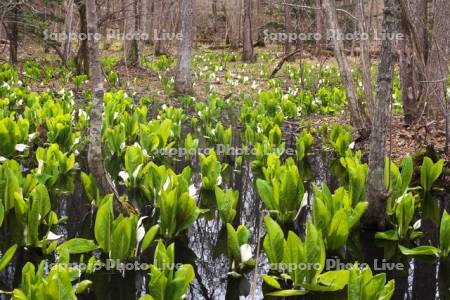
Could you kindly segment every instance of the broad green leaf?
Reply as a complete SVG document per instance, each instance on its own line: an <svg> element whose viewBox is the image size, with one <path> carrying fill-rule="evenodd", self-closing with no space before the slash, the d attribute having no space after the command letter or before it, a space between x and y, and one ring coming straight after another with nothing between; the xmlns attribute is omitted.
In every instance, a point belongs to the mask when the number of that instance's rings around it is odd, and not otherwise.
<svg viewBox="0 0 450 300"><path fill-rule="evenodd" d="M195 277L193 266L185 264L180 267L175 273L174 278L167 286L167 300L174 300L183 299L183 295L186 294L189 285Z"/></svg>
<svg viewBox="0 0 450 300"><path fill-rule="evenodd" d="M399 248L403 255L413 256L417 255L417 256L421 255L430 256L434 256L439 257L441 251L437 248L432 246L420 246L410 249L407 248L399 244Z"/></svg>
<svg viewBox="0 0 450 300"><path fill-rule="evenodd" d="M4 253L0 260L0 272L2 272L7 266L13 257L17 249L17 245L13 245Z"/></svg>
<svg viewBox="0 0 450 300"><path fill-rule="evenodd" d="M85 292L91 285L92 287L93 282L89 280L84 280L80 282L76 285L75 295L76 294L81 294Z"/></svg>
<svg viewBox="0 0 450 300"><path fill-rule="evenodd" d="M133 231L131 218L124 218L117 226L114 230L111 239L111 259L124 259L128 257L130 250Z"/></svg>
<svg viewBox="0 0 450 300"><path fill-rule="evenodd" d="M261 179L257 179L256 183L258 192L266 207L270 210L275 210L279 207L278 206L275 201L273 195L273 190L269 183L266 181Z"/></svg>
<svg viewBox="0 0 450 300"><path fill-rule="evenodd" d="M349 270L339 270L337 271L332 271L326 272L317 276L315 284L308 284L304 286L310 291L327 292L331 292L341 290L346 286L349 280Z"/></svg>
<svg viewBox="0 0 450 300"><path fill-rule="evenodd" d="M320 267L312 270L308 270L307 275L306 282L311 282L317 275L321 273L325 265L325 260L326 256L324 243L321 234L312 223L308 221L307 225L305 242L306 262L310 264L316 264Z"/></svg>
<svg viewBox="0 0 450 300"><path fill-rule="evenodd" d="M448 211L444 210L441 220L440 231L440 248L442 252L441 254L444 258L448 256L450 252L450 215L446 212Z"/></svg>
<svg viewBox="0 0 450 300"><path fill-rule="evenodd" d="M100 247L104 252L109 253L111 249L112 221L113 223L114 216L113 214L112 199L108 199L104 204L100 206L98 210L96 215L96 219L94 229L95 238L97 242Z"/></svg>
<svg viewBox="0 0 450 300"><path fill-rule="evenodd" d="M265 294L266 296L277 297L284 297L301 296L306 294L309 292L306 290L299 290L292 289L288 290L283 290L272 292Z"/></svg>
<svg viewBox="0 0 450 300"><path fill-rule="evenodd" d="M273 288L277 289L281 289L281 286L277 280L272 276L271 276L264 274L262 277L264 283Z"/></svg>
<svg viewBox="0 0 450 300"><path fill-rule="evenodd" d="M58 251L62 250L63 249L67 250L70 254L79 254L91 252L97 249L98 247L95 243L94 241L81 238L75 238L67 241L58 246Z"/></svg>
<svg viewBox="0 0 450 300"><path fill-rule="evenodd" d="M80 176L84 190L87 199L90 205L94 203L98 205L99 204L95 202L100 198L100 193L95 181L94 177L83 172L81 172Z"/></svg>
<svg viewBox="0 0 450 300"><path fill-rule="evenodd" d="M283 262L290 266L297 266L296 268L292 268L292 271L288 270L292 280L297 286L301 285L305 276L305 270L302 270L299 266L305 264L306 260L306 256L304 247L302 242L300 238L293 232L289 231L287 240L285 244L284 251L284 255Z"/></svg>
<svg viewBox="0 0 450 300"><path fill-rule="evenodd" d="M347 216L345 209L341 209L335 213L332 219L327 237L327 247L330 249L338 249L346 243L349 233L349 228Z"/></svg>
<svg viewBox="0 0 450 300"><path fill-rule="evenodd" d="M141 252L143 252L150 246L154 239L156 235L159 230L160 229L158 224L152 226L146 233L142 241Z"/></svg>
<svg viewBox="0 0 450 300"><path fill-rule="evenodd" d="M395 241L399 240L398 234L396 230L391 230L393 229L383 232L378 232L375 234L375 238L378 239L382 239L386 240Z"/></svg>
<svg viewBox="0 0 450 300"><path fill-rule="evenodd" d="M283 232L279 225L269 216L264 217L264 222L266 229L266 235L263 242L263 246L270 263L274 263L278 264L283 261L284 251L284 247L285 241Z"/></svg>
<svg viewBox="0 0 450 300"><path fill-rule="evenodd" d="M239 262L241 261L240 256L240 246L237 234L232 225L228 223L226 224L227 232L227 237L228 253L230 260L235 260L233 261Z"/></svg>
<svg viewBox="0 0 450 300"><path fill-rule="evenodd" d="M3 204L1 198L0 200L0 226L1 228L4 218L4 216L5 212Z"/></svg>

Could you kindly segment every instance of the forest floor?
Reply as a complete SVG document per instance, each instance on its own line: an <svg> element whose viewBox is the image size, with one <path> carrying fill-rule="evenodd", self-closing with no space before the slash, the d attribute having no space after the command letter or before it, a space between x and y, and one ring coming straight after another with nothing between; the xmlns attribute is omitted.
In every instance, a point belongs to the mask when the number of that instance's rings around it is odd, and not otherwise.
<svg viewBox="0 0 450 300"><path fill-rule="evenodd" d="M194 94L195 101L206 101L207 95L206 86L225 98L242 95L256 99L259 91L269 88L274 80L279 80L283 90L287 91L294 87L298 89L306 88L303 81L312 80L314 85L320 84L320 74L321 70L336 66L336 62L332 56L315 57L306 51L298 55L292 60L286 61L278 73L271 79L270 74L283 55L281 46L271 45L264 48L256 48L257 62L250 64L240 62L240 53L229 49L216 49L210 45L198 45L194 52L193 68L195 73ZM126 91L136 99L146 95L161 105L165 104L178 105L178 100L169 93L162 83L161 74L171 79L174 75L174 60L170 61L170 68L161 72L155 72L152 68L152 64L157 61L150 46L145 47L142 65L138 67L124 64L121 59L123 52L120 45L114 44L108 48L101 51L102 58L113 62L113 70L118 74L120 88ZM426 151L429 156L437 153L448 161L450 157L446 151L445 126L444 122L430 122L426 124L416 124L412 126L406 126L403 120L401 104L395 96L391 115L389 135L387 140L390 157L395 161L399 161L406 155ZM43 48L30 43L23 43L20 51L20 66L30 60L43 65L57 65L58 61L55 54L47 53ZM323 124L338 123L342 125L349 124L349 117L348 110L344 109L332 115L324 114L319 112L305 116L303 121L308 121L312 126L317 128ZM68 80L64 82L57 80L31 87L35 91L68 89L77 90L73 83ZM7 63L7 46L0 50L0 64ZM368 141L358 140L357 147L368 154ZM300 78L292 79L292 69L298 69ZM358 58L349 57L352 66L357 68ZM310 74L311 70L304 67L314 65L317 70L317 74ZM375 81L376 76L374 67L373 77ZM302 74L302 70L306 70L308 74Z"/></svg>

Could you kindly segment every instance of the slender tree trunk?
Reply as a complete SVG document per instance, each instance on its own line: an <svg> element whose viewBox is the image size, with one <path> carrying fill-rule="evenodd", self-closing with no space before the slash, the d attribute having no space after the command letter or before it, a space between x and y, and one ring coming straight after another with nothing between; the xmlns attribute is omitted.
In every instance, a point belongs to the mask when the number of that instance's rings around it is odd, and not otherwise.
<svg viewBox="0 0 450 300"><path fill-rule="evenodd" d="M66 34L66 36L70 36L72 32L73 17L74 11L74 0L66 0L66 11L64 23L64 30ZM69 59L71 52L72 41L69 37L64 41L63 54L63 64L66 64L68 59Z"/></svg>
<svg viewBox="0 0 450 300"><path fill-rule="evenodd" d="M442 120L446 114L446 104L445 102L447 90L447 84L449 71L448 66L449 61L450 27L450 19L449 15L450 9L450 0L434 0L433 25L432 34L430 42L430 49L428 53L425 88L426 109L428 113L428 117L432 119Z"/></svg>
<svg viewBox="0 0 450 300"><path fill-rule="evenodd" d="M335 0L322 0L322 7L326 17L329 29L333 34L331 34L331 42L333 43L334 51L340 70L345 89L351 114L352 123L356 130L363 136L367 136L369 131L370 131L368 118L364 110L362 103L358 101L355 84L353 80L350 68L344 50L343 40L339 38L341 31L338 25Z"/></svg>
<svg viewBox="0 0 450 300"><path fill-rule="evenodd" d="M10 62L15 65L18 61L18 41L19 37L18 30L18 18L19 12L18 3L14 8L14 18L12 23L11 24L11 28L10 49Z"/></svg>
<svg viewBox="0 0 450 300"><path fill-rule="evenodd" d="M88 43L87 39L82 39L80 44L76 58L76 65L78 74L89 74L89 62L88 47ZM80 34L87 34L86 6L83 0L78 4L79 16Z"/></svg>
<svg viewBox="0 0 450 300"><path fill-rule="evenodd" d="M288 37L292 30L291 27L291 20L290 16L291 12L291 8L290 5L285 4L284 7L284 24L286 36ZM284 55L286 55L290 53L290 43L289 38L286 38L284 45Z"/></svg>
<svg viewBox="0 0 450 300"><path fill-rule="evenodd" d="M240 40L239 36L240 36L239 29L240 31L240 25L239 27L241 13L239 4L240 0L229 0L225 2L224 7L226 12L227 34L226 39L227 43L229 43L231 47L235 49L239 48Z"/></svg>
<svg viewBox="0 0 450 300"><path fill-rule="evenodd" d="M417 115L418 97L417 84L414 83L414 72L413 57L414 53L413 51L411 38L407 26L403 19L400 25L400 30L405 37L400 43L399 47L400 49L400 83L402 102L404 114L404 118L405 124L411 125L415 119Z"/></svg>
<svg viewBox="0 0 450 300"><path fill-rule="evenodd" d="M385 224L385 210L387 195L384 183L384 162L386 154L386 138L388 130L389 120L390 114L389 109L392 98L394 68L396 59L396 42L395 38L384 38L382 42L377 78L376 95L374 110L374 114L370 139L369 159L368 188L367 194L369 203L369 207L366 213L366 222L370 225L375 225L379 228L383 228ZM399 8L396 0L384 0L384 11L383 32L391 35L398 32L398 16Z"/></svg>
<svg viewBox="0 0 450 300"><path fill-rule="evenodd" d="M372 78L371 75L371 68L369 46L370 38L361 38L360 43L360 55L362 70L362 81L368 109L369 116L372 116L374 102ZM356 4L356 10L358 19L359 17L359 22L358 22L360 34L367 34L367 37L369 37L369 31L367 27L366 16L365 18L363 0L359 0Z"/></svg>
<svg viewBox="0 0 450 300"><path fill-rule="evenodd" d="M428 54L428 44L426 31L427 23L427 0L411 0L406 4L404 0L400 0L401 6L401 20L400 29L405 37L400 45L400 71L401 89L405 123L410 125L419 120L425 106L423 94L424 87L426 62Z"/></svg>
<svg viewBox="0 0 450 300"><path fill-rule="evenodd" d="M165 27L164 26L165 22L163 21L168 18L166 9L166 5L164 1L165 0L156 0L158 4L158 11L157 9L158 16L158 22L156 25L157 29L154 30L156 30L155 39L156 37L155 44L154 53L157 57L161 55L166 54L165 43L166 42L161 39L161 34Z"/></svg>
<svg viewBox="0 0 450 300"><path fill-rule="evenodd" d="M138 40L132 37L138 35L138 29L136 25L138 22L137 14L138 16L137 5L137 0L122 0L125 19L124 30L125 38L123 42L124 50L124 58L127 64L135 66L139 64L139 57Z"/></svg>
<svg viewBox="0 0 450 300"><path fill-rule="evenodd" d="M319 9L315 10L315 18L316 32L320 34L321 38L316 40L316 55L319 55L321 50L323 49L325 45L324 40L325 33L324 24L324 16L323 11L322 9ZM315 0L315 4L317 8L322 6L322 4L321 0Z"/></svg>
<svg viewBox="0 0 450 300"><path fill-rule="evenodd" d="M180 18L180 26L182 38L178 43L178 56L177 71L175 79L175 89L178 94L184 95L193 93L192 66L192 46L193 38L192 5L192 0L180 0L181 13Z"/></svg>
<svg viewBox="0 0 450 300"><path fill-rule="evenodd" d="M243 36L243 52L242 59L244 62L248 62L253 60L254 59L253 48L252 36L251 15L251 0L244 0L244 15Z"/></svg>
<svg viewBox="0 0 450 300"><path fill-rule="evenodd" d="M117 195L110 181L110 178L105 169L103 163L101 132L103 108L103 96L104 92L103 81L100 64L100 56L97 38L89 38L89 57L91 72L91 79L93 86L93 106L90 115L89 140L88 159L88 163L90 171L96 179L104 193L115 193ZM94 37L97 32L97 22L96 5L95 0L86 0L86 10L87 30L92 37Z"/></svg>

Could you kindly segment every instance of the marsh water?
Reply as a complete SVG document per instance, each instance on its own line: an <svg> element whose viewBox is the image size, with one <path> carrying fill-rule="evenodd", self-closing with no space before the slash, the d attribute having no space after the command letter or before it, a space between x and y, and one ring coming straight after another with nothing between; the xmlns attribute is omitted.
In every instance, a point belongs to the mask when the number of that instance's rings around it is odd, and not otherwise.
<svg viewBox="0 0 450 300"><path fill-rule="evenodd" d="M224 186L239 190L240 198L234 225L243 224L252 232L251 246L255 257L258 250L258 240L260 240L260 253L256 268L237 278L229 274L229 264L224 254L226 250L226 232L218 217L198 219L189 231L184 239L176 242L176 262L190 263L194 266L196 277L185 299L263 299L261 274L269 273L268 261L262 250L262 239L264 235L264 226L260 223L264 213L259 196L254 187L255 176L248 162L244 162L240 168L229 168L223 178ZM353 231L346 248L337 253L329 254L330 264L330 270L347 267L349 262L368 263L375 273L386 272L388 279L395 279L395 293L392 299L418 300L439 299L450 299L450 263L440 263L437 259L399 256L396 244L382 243L374 239L374 232L358 229ZM145 271L101 271L82 277L93 281L93 285L89 292L79 297L79 299L119 299L124 300L135 299L144 294L148 283ZM64 226L59 227L57 233L69 238L82 236L87 237L92 236L91 228L93 220L92 213L84 198L81 183L76 180L73 195L59 198L58 215L66 215L70 221ZM310 212L312 191L312 184L328 183L331 188L336 188L339 181L329 172L332 155L322 149L316 149L309 159L311 170L311 178L305 186L308 193L308 204L298 217L293 229L302 236L304 223ZM38 264L43 256L37 249L20 249L13 261L0 276L0 290L9 291L20 284L20 269L28 261ZM439 238L437 227L433 222L424 220L422 224L422 230L425 234L419 243L437 245ZM346 290L336 293L310 294L298 299L346 299ZM208 197L214 197L200 190L201 179L198 173L194 177L198 203L207 203ZM450 208L450 203L447 191L435 194L435 199L439 204L439 209ZM185 164L181 160L173 167L179 172ZM141 257L141 261L151 263L151 255ZM0 299L8 299L8 294L1 294ZM390 270L395 263L396 268Z"/></svg>

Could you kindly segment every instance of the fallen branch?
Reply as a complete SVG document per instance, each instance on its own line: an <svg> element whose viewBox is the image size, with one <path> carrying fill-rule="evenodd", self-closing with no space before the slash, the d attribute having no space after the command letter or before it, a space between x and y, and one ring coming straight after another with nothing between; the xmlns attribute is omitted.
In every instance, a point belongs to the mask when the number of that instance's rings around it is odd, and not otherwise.
<svg viewBox="0 0 450 300"><path fill-rule="evenodd" d="M286 61L295 55L301 52L303 50L301 49L296 49L296 50L288 54L281 58L281 59L275 67L270 76L270 78L273 78L282 67Z"/></svg>

